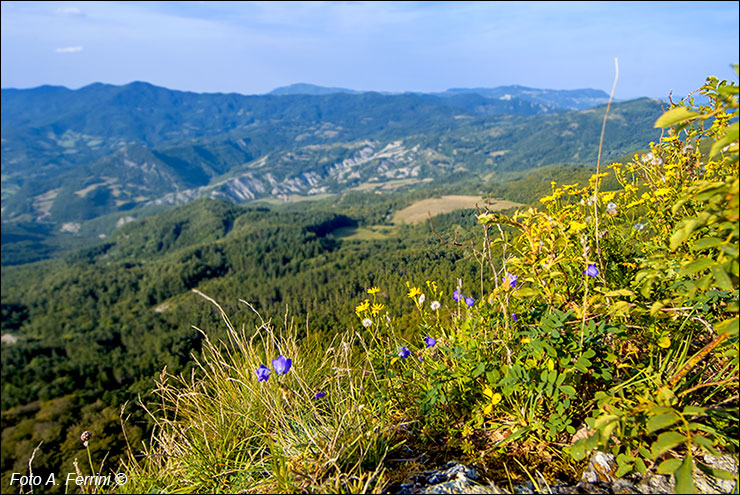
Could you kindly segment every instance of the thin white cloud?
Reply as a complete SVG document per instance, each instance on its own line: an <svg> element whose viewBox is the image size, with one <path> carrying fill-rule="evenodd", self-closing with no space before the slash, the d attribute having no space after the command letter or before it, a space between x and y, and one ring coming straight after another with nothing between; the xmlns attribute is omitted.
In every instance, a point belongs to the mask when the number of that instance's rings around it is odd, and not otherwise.
<svg viewBox="0 0 740 495"><path fill-rule="evenodd" d="M64 16L84 16L83 12L79 8L75 7L61 7L56 9L56 14Z"/></svg>
<svg viewBox="0 0 740 495"><path fill-rule="evenodd" d="M80 52L84 49L83 48L82 46L72 46L70 47L63 47L57 48L56 47L55 52L60 53L73 53Z"/></svg>

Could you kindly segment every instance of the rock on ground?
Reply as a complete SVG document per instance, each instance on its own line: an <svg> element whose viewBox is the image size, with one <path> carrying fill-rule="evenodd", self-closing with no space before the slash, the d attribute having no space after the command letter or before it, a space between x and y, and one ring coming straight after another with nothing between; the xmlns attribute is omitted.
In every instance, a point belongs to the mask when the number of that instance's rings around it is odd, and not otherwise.
<svg viewBox="0 0 740 495"><path fill-rule="evenodd" d="M620 478L615 477L617 466L613 455L597 451L591 458L580 482L576 484L549 484L537 473L537 486L530 481L513 487L513 492L505 490L495 483L483 481L475 468L453 461L436 470L424 472L414 476L408 483L402 484L396 494L526 494L541 493L564 494L675 494L675 480L673 475L661 475L649 473L644 476L634 474L628 477ZM723 480L707 475L698 469L694 469L694 482L698 493L704 494L719 493L738 493L738 459L730 455L717 456L707 455L702 458L703 463L714 469L721 469L733 474L734 480Z"/></svg>

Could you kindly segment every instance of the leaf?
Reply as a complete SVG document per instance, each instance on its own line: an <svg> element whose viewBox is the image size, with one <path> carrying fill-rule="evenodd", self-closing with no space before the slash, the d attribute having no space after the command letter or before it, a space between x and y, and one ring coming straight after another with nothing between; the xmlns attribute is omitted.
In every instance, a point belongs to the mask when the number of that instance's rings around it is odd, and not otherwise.
<svg viewBox="0 0 740 495"><path fill-rule="evenodd" d="M586 442L586 439L580 439L571 446L569 450L571 456L574 460L579 461L585 458L586 452L585 446Z"/></svg>
<svg viewBox="0 0 740 495"><path fill-rule="evenodd" d="M541 295L541 291L533 289L528 287L524 287L514 291L513 294L517 295L521 297L528 297Z"/></svg>
<svg viewBox="0 0 740 495"><path fill-rule="evenodd" d="M706 274L696 283L696 287L699 289L703 290L707 290L713 278L711 274Z"/></svg>
<svg viewBox="0 0 740 495"><path fill-rule="evenodd" d="M613 476L616 478L620 478L622 477L629 472L633 470L633 464L631 463L625 463L623 464L619 464L617 469Z"/></svg>
<svg viewBox="0 0 740 495"><path fill-rule="evenodd" d="M650 452L644 445L640 445L638 448L638 452L644 457L649 459L652 458L652 454Z"/></svg>
<svg viewBox="0 0 740 495"><path fill-rule="evenodd" d="M713 442L708 438L702 435L695 434L693 438L693 441L698 444L711 454L715 455L719 455L718 451L714 447Z"/></svg>
<svg viewBox="0 0 740 495"><path fill-rule="evenodd" d="M616 316L620 316L629 315L630 305L627 301L616 301L609 309L609 313Z"/></svg>
<svg viewBox="0 0 740 495"><path fill-rule="evenodd" d="M703 271L712 267L716 262L710 258L706 257L703 257L689 263L682 267L681 272L683 274L694 274L698 272Z"/></svg>
<svg viewBox="0 0 740 495"><path fill-rule="evenodd" d="M711 267L712 274L714 277L716 284L720 289L729 291L733 290L732 283L729 277L723 268L719 265L716 264Z"/></svg>
<svg viewBox="0 0 740 495"><path fill-rule="evenodd" d="M674 413L670 413L666 414L663 414L651 417L647 423L647 430L649 434L656 431L667 427L679 421L680 417Z"/></svg>
<svg viewBox="0 0 740 495"><path fill-rule="evenodd" d="M654 125L655 128L662 128L671 126L686 120L693 119L700 116L700 113L688 110L686 107L680 106L671 109L666 112L660 117L657 120Z"/></svg>
<svg viewBox="0 0 740 495"><path fill-rule="evenodd" d="M680 433L671 431L660 434L655 442L654 441L651 447L653 457L656 458L672 448L684 442L686 439L685 435Z"/></svg>
<svg viewBox="0 0 740 495"><path fill-rule="evenodd" d="M697 493L693 481L693 477L692 473L693 469L693 462L691 454L687 454L683 461L674 474L676 481L676 493L691 494Z"/></svg>
<svg viewBox="0 0 740 495"><path fill-rule="evenodd" d="M501 442L500 445L503 445L517 440L523 436L527 433L533 429L528 426L526 427L519 428Z"/></svg>
<svg viewBox="0 0 740 495"><path fill-rule="evenodd" d="M657 471L658 474L672 474L678 469L681 464L681 459L669 459L664 461L658 466Z"/></svg>
<svg viewBox="0 0 740 495"><path fill-rule="evenodd" d="M563 391L563 392L567 393L566 391L561 388L560 388L563 383L565 381L566 375L565 373L561 373L558 377L556 381L555 385ZM573 395L575 394L575 390L573 387L569 387L573 390Z"/></svg>
<svg viewBox="0 0 740 495"><path fill-rule="evenodd" d="M655 301L652 305L650 311L650 316L653 317L666 305L663 302L659 301Z"/></svg>
<svg viewBox="0 0 740 495"><path fill-rule="evenodd" d="M670 239L670 249L673 251L687 239L691 233L683 229L679 229L673 233Z"/></svg>
<svg viewBox="0 0 740 495"><path fill-rule="evenodd" d="M714 142L710 151L710 157L714 157L716 155L726 146L738 140L738 124L737 122L727 128L726 135L720 139Z"/></svg>
<svg viewBox="0 0 740 495"><path fill-rule="evenodd" d="M736 480L732 473L724 470L712 468L712 467L704 465L700 462L696 462L696 467L705 473L716 478L727 480Z"/></svg>
<svg viewBox="0 0 740 495"><path fill-rule="evenodd" d="M639 473L644 475L647 471L646 465L641 457L637 457L635 460L635 468Z"/></svg>
<svg viewBox="0 0 740 495"><path fill-rule="evenodd" d="M471 375L475 378L479 376L485 372L485 364L481 362L482 363L478 363L475 369Z"/></svg>
<svg viewBox="0 0 740 495"><path fill-rule="evenodd" d="M730 319L722 321L722 322L715 326L715 331L719 334L726 332L732 337L738 335L739 323L738 316Z"/></svg>
<svg viewBox="0 0 740 495"><path fill-rule="evenodd" d="M740 251L737 246L730 244L723 244L721 248L724 253L731 257L736 258L737 258L740 253ZM737 275L737 273L734 274Z"/></svg>
<svg viewBox="0 0 740 495"><path fill-rule="evenodd" d="M619 422L615 421L607 424L601 431L601 440L603 444L607 444L615 428L618 426Z"/></svg>
<svg viewBox="0 0 740 495"><path fill-rule="evenodd" d="M704 238L697 240L694 244L694 248L697 250L703 250L717 247L723 244L720 239L713 237Z"/></svg>
<svg viewBox="0 0 740 495"><path fill-rule="evenodd" d="M669 337L668 336L664 336L660 338L658 342L658 346L665 349L669 348L671 345L671 341Z"/></svg>
<svg viewBox="0 0 740 495"><path fill-rule="evenodd" d="M718 89L718 92L722 95L726 97L734 95L738 95L738 91L740 90L739 86L732 84L734 85L729 85L723 86ZM736 69L736 66L732 66L735 67Z"/></svg>
<svg viewBox="0 0 740 495"><path fill-rule="evenodd" d="M585 446L587 451L589 452L596 448L598 445L599 439L599 435L594 434L594 435L589 436L585 441Z"/></svg>
<svg viewBox="0 0 740 495"><path fill-rule="evenodd" d="M705 415L706 410L707 409L702 407L696 406L688 405L684 407L683 412L684 415L696 416L700 416Z"/></svg>
<svg viewBox="0 0 740 495"><path fill-rule="evenodd" d="M606 293L604 297L629 296L635 296L634 292L631 291L627 289L617 289L619 290L614 290Z"/></svg>
<svg viewBox="0 0 740 495"><path fill-rule="evenodd" d="M559 387L559 390L565 394L571 397L575 396L576 395L576 391L574 387L568 385L564 385Z"/></svg>

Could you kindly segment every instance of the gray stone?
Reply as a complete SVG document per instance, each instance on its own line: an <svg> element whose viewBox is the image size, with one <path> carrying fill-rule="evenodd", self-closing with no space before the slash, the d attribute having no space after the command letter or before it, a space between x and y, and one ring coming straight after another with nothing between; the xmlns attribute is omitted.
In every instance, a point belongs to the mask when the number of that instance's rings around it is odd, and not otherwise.
<svg viewBox="0 0 740 495"><path fill-rule="evenodd" d="M718 456L708 454L703 457L704 464L713 469L718 469L728 472L734 476L735 480L726 480L707 475L702 471L695 467L694 472L694 483L699 493L736 493L738 488L738 460L730 455Z"/></svg>
<svg viewBox="0 0 740 495"><path fill-rule="evenodd" d="M635 473L627 477L619 478L614 477L617 468L614 456L608 453L596 452L592 456L580 482L576 484L558 484L550 485L537 471L534 476L537 486L530 481L513 486L513 494L523 494L546 493L564 495L587 494L602 495L625 494L675 494L675 480L673 475L660 475L649 472L643 476ZM414 477L411 482L401 485L398 494L512 494L491 481L484 485L475 468L453 461L439 469L423 473ZM732 456L708 456L703 457L703 463L713 469L721 469L734 475L735 480L725 480L712 477L695 468L694 473L694 480L698 493L737 493L738 460Z"/></svg>
<svg viewBox="0 0 740 495"><path fill-rule="evenodd" d="M476 469L453 461L444 466L441 470L437 470L425 476L426 486L421 493L438 494L450 493L454 494L471 493L486 493L481 486L476 483L479 477Z"/></svg>
<svg viewBox="0 0 740 495"><path fill-rule="evenodd" d="M595 483L600 481L605 482L613 482L616 478L613 476L617 469L615 457L611 454L600 452L595 452L592 456L587 467L582 476L581 481L589 483Z"/></svg>
<svg viewBox="0 0 740 495"><path fill-rule="evenodd" d="M670 494L675 493L675 478L671 475L662 475L650 473L647 473L637 485L638 489L645 493L658 494Z"/></svg>

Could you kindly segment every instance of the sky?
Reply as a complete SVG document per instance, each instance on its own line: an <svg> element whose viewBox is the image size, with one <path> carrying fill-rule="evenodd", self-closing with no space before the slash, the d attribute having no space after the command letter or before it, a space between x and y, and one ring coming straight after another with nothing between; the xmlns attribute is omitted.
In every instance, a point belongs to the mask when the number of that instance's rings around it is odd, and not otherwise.
<svg viewBox="0 0 740 495"><path fill-rule="evenodd" d="M737 80L731 65L738 63L739 2L399 2L67 2L2 1L1 14L1 88L27 88L47 84L77 88L96 82L115 84L143 81L172 89L200 92L266 93L275 88L299 82L361 90L437 92L450 88L493 87L515 84L546 89L595 88L610 92L615 74L615 57L620 70L615 98L683 96L698 88L710 74L722 79Z"/></svg>

